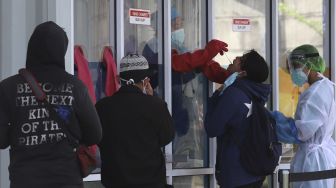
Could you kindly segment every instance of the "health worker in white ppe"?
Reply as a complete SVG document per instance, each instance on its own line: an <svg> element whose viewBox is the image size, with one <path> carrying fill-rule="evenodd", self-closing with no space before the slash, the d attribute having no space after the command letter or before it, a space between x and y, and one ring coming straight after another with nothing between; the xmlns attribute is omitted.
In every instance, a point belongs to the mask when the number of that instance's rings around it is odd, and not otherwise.
<svg viewBox="0 0 336 188"><path fill-rule="evenodd" d="M300 95L294 119L289 117L285 117L281 112L277 111L272 112L277 124L277 134L281 142L288 143L294 143L298 144L298 149L291 163L291 172L306 172L327 170L336 168L336 145L333 137L336 121L335 84L321 74L325 71L325 63L314 46L306 44L294 49L288 56L288 63L289 69L293 83L298 86L308 83L309 87ZM293 182L293 188L334 188L334 179L324 179L320 180L299 182Z"/></svg>

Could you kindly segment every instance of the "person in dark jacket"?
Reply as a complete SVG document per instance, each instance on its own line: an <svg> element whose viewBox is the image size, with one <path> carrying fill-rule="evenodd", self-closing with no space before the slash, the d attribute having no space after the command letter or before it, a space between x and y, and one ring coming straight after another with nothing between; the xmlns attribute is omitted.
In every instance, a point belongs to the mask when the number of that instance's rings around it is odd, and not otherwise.
<svg viewBox="0 0 336 188"><path fill-rule="evenodd" d="M18 74L1 81L0 86L0 148L3 149L10 146L10 163L9 167L10 181L10 188L25 188L29 187L34 188L83 188L83 182L77 157L74 151L74 145L68 142L66 133L62 128L58 119L53 113L49 113L48 108L44 103L38 102L34 94L25 79ZM76 78L65 71L65 56L68 43L68 39L63 29L53 22L49 21L37 26L34 31L29 41L27 54L26 67L34 76L47 96L47 100L54 105L61 105L71 108L77 117L77 121L70 124L66 124L73 135L76 138L83 144L90 145L98 143L102 136L100 121L95 109L89 97L88 92L83 83Z"/></svg>
<svg viewBox="0 0 336 188"><path fill-rule="evenodd" d="M240 88L244 87L250 92L250 96L253 96L265 103L271 91L271 85L262 83L267 79L269 71L268 67L263 57L259 55L256 51L252 50L240 57L236 57L232 64L227 69L233 74L227 80L225 87L217 90L210 99L205 121L205 128L209 137L217 137L216 175L217 181L221 188L257 188L261 187L265 177L257 177L250 174L244 169L239 160L239 149L237 144L242 140L249 124L249 118L252 112L252 99Z"/></svg>
<svg viewBox="0 0 336 188"><path fill-rule="evenodd" d="M135 54L131 54L124 57L120 63L120 73L121 87L113 96L104 98L97 102L96 108L102 124L104 135L99 147L100 147L102 165L101 170L101 177L102 183L105 187L114 188L164 188L166 181L165 159L161 148L171 142L174 136L174 132L172 118L167 108L167 104L159 98L154 96L149 77L150 75L149 66L147 61L143 56Z"/></svg>

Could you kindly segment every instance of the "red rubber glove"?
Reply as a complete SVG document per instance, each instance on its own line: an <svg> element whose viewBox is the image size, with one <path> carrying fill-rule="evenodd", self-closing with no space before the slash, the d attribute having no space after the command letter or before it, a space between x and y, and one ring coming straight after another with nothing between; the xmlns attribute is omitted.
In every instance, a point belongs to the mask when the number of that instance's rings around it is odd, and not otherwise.
<svg viewBox="0 0 336 188"><path fill-rule="evenodd" d="M177 54L176 50L172 50L172 67L174 71L181 72L189 72L197 68L199 68L203 66L208 62L212 60L218 53L222 54L225 52L223 51L228 51L226 43L218 40L212 40L206 45L205 49L196 50L196 51L192 53L188 52L183 54Z"/></svg>
<svg viewBox="0 0 336 188"><path fill-rule="evenodd" d="M228 45L224 42L219 40L213 39L206 45L205 49L209 52L210 56L215 57L219 52L221 56L222 54L223 56L224 52L226 52L229 50L227 49Z"/></svg>
<svg viewBox="0 0 336 188"><path fill-rule="evenodd" d="M220 83L218 84L223 84L226 79L230 76L230 72L220 66L218 62L212 60L208 62L203 66L202 65L201 69L203 73L207 78L209 80L213 82Z"/></svg>
<svg viewBox="0 0 336 188"><path fill-rule="evenodd" d="M206 51L204 50L197 50L193 53L189 52L181 54L177 54L176 51L172 51L172 67L174 71L181 72L189 72L201 66L208 60L211 60L207 57L209 57Z"/></svg>

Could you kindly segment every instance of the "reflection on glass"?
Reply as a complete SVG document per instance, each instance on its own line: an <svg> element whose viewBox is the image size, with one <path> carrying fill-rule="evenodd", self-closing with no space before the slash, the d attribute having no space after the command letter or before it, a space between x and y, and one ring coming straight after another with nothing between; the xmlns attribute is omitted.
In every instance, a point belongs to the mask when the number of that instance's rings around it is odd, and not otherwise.
<svg viewBox="0 0 336 188"><path fill-rule="evenodd" d="M110 42L109 31L110 24L109 14L110 10L109 9L110 0L89 0L91 1L83 0L75 0L74 3L74 39L75 45L81 45L87 58L89 62L98 62L101 58L103 46L111 46Z"/></svg>
<svg viewBox="0 0 336 188"><path fill-rule="evenodd" d="M109 14L110 16L109 9L110 0L75 0L74 3L74 39L75 45L80 45L83 50L84 55L88 61L88 66L96 93L97 100L103 93L98 93L98 89L97 85L101 85L98 79L99 75L98 71L100 64L97 62L100 62L102 58L102 51L104 46L110 46L109 27ZM98 162L100 163L100 159L99 149L97 146L97 152L96 157ZM92 173L100 173L100 164L99 164L97 169ZM75 69L75 75L78 73Z"/></svg>
<svg viewBox="0 0 336 188"><path fill-rule="evenodd" d="M134 1L125 1L124 7L124 11L125 17L124 23L125 50L125 55L131 53L135 53L142 54L147 60L149 64L150 69L153 69L154 75L150 77L152 86L155 92L155 94L162 98L163 96L163 67L162 60L158 57L162 56L161 47L159 46L158 27L158 16L159 16L157 0L149 0L145 1L141 0ZM130 17L129 13L130 9L139 9L151 12L150 13L150 25L140 24L136 24L130 23Z"/></svg>
<svg viewBox="0 0 336 188"><path fill-rule="evenodd" d="M203 120L204 118L205 105L207 94L207 81L203 75L195 71L184 73L180 73L172 70L172 112L176 134L173 144L173 168L187 168L204 167L208 166L208 141L204 128ZM205 7L201 7L203 1L199 0L193 1L173 0L171 10L171 41L172 49L175 49L178 53L182 53L195 50L197 48L202 48L201 39L206 36L202 31L201 27L206 25L201 20L201 11L205 10Z"/></svg>
<svg viewBox="0 0 336 188"><path fill-rule="evenodd" d="M298 3L298 1L286 0L281 0L279 3L279 36L280 41L279 56L279 110L287 116L294 117L299 96L307 87L307 85L300 87L293 85L291 79L286 63L287 51L292 50L296 47L305 44L310 44L316 46L322 56L323 52L323 0L309 0ZM292 144L285 144L283 150L286 161L290 160L294 153ZM325 75L329 76L329 65L326 64L327 68L326 69Z"/></svg>
<svg viewBox="0 0 336 188"><path fill-rule="evenodd" d="M173 184L174 188L205 188L209 187L209 176L207 175L205 176L187 176L177 177L173 177Z"/></svg>
<svg viewBox="0 0 336 188"><path fill-rule="evenodd" d="M214 1L215 15L215 38L225 41L228 45L228 50L227 55L232 62L235 57L240 56L245 52L254 49L264 57L265 57L266 27L265 17L266 11L266 0L254 1L256 0L229 0L221 1L217 0L219 1ZM236 28L240 25L234 21L240 19L245 19L249 20L250 28ZM215 60L220 63L224 67L228 66L229 62L225 56L218 55Z"/></svg>

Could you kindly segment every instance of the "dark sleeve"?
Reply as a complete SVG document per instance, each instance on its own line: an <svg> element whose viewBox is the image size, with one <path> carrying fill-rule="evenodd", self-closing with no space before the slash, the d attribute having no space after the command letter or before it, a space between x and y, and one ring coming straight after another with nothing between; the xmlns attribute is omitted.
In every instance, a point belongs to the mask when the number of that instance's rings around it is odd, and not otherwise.
<svg viewBox="0 0 336 188"><path fill-rule="evenodd" d="M239 109L240 105L239 94L236 88L229 88L221 95L219 97L217 93L209 100L208 107L205 120L205 129L209 137L214 137L219 136L224 134L229 121L231 120Z"/></svg>
<svg viewBox="0 0 336 188"><path fill-rule="evenodd" d="M211 115L215 109L216 105L217 107L218 101L220 98L219 93L220 93L217 89L209 99L208 98L207 105L208 105L207 107L206 120L207 118L207 117Z"/></svg>
<svg viewBox="0 0 336 188"><path fill-rule="evenodd" d="M75 92L77 92L77 96L75 96L75 107L76 113L79 123L82 135L81 143L83 143L87 145L91 145L99 143L102 137L102 130L100 121L95 108L92 102L87 90L83 84L79 84L78 90Z"/></svg>
<svg viewBox="0 0 336 188"><path fill-rule="evenodd" d="M4 149L8 147L9 145L10 126L9 117L9 111L8 113L9 108L8 104L6 102L6 98L3 91L3 89L0 85L0 149Z"/></svg>
<svg viewBox="0 0 336 188"><path fill-rule="evenodd" d="M155 120L159 127L158 133L159 135L159 142L161 147L165 146L166 145L172 141L174 137L174 132L172 116L170 114L168 110L167 105L165 102L162 102L159 109L157 109L158 111L156 112L157 116L156 116Z"/></svg>

